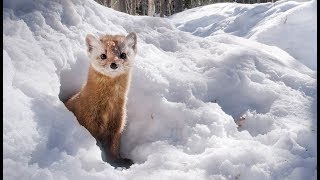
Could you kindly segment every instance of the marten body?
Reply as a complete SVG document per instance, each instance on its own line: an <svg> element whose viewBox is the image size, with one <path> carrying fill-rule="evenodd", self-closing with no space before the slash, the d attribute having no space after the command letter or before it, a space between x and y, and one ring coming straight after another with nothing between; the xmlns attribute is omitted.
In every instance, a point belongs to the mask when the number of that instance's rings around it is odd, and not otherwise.
<svg viewBox="0 0 320 180"><path fill-rule="evenodd" d="M90 62L87 82L86 83L79 92L72 97L65 103L67 108L74 113L79 123L85 127L96 139L102 150L103 156L105 160L116 166L123 166L127 167L131 165L132 161L128 159L122 159L119 154L120 140L121 134L126 123L126 105L127 97L131 76L131 69L134 57L136 53L136 37L135 33L130 33L127 37L116 35L117 36L106 35L98 39L91 35L87 35L86 40Z"/></svg>

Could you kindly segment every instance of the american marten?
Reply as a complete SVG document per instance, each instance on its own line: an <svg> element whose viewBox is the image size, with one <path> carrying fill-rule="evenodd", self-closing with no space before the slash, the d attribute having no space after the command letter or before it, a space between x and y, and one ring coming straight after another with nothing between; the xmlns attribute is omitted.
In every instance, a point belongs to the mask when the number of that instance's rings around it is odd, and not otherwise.
<svg viewBox="0 0 320 180"><path fill-rule="evenodd" d="M132 32L126 36L118 35L104 35L99 38L97 38L89 33L85 39L87 47L87 51L90 62L87 81L79 92L70 98L65 104L68 109L73 112L80 124L86 128L96 140L98 145L102 151L102 159L107 162L116 167L129 167L133 164L132 160L120 157L120 138L126 123L126 106L127 96L131 78L131 71L133 64L134 58L137 52L137 38L136 34Z"/></svg>

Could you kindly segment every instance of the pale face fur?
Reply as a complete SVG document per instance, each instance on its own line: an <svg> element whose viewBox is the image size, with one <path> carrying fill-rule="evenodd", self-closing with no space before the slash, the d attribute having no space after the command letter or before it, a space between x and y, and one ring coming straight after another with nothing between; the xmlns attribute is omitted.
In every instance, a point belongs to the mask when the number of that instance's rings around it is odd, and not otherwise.
<svg viewBox="0 0 320 180"><path fill-rule="evenodd" d="M137 38L135 33L131 33L127 36L113 35L105 35L100 37L99 39L89 34L86 37L86 43L88 50L88 54L92 67L97 71L107 76L114 77L118 76L129 71L132 67L134 58L136 54L137 48ZM121 52L126 54L124 59L121 58ZM106 59L102 59L101 57L102 53L106 55ZM117 68L113 69L111 66L116 64Z"/></svg>

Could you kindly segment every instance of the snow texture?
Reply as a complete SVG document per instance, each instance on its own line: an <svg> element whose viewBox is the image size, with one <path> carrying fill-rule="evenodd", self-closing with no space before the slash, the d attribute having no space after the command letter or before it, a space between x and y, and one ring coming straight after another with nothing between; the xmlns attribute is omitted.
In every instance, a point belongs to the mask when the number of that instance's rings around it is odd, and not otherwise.
<svg viewBox="0 0 320 180"><path fill-rule="evenodd" d="M274 3L254 4L249 5L224 3L210 5L192 9L172 16L171 18L180 30L190 32L194 35L202 37L213 36L219 34L230 34L254 40L269 45L278 47L285 51L311 69L316 70L317 66L316 62L317 36L317 18L316 1L305 2L287 1L282 0Z"/></svg>
<svg viewBox="0 0 320 180"><path fill-rule="evenodd" d="M4 0L3 14L4 116L4 151L3 155L4 179L35 179L39 180L54 179L190 179L235 179L239 180L270 179L316 179L317 168L316 135L317 131L316 92L316 0L302 2L281 0L274 3L253 4L221 3L191 9L166 18L127 15L102 6L92 0L48 1L43 0L33 1ZM89 132L79 124L74 116L61 102L78 91L86 80L89 62L86 54L85 39L86 34L127 34L135 31L138 36L138 53L136 57L128 100L127 126L122 137L121 152L124 157L130 158L136 163L129 169L116 169L101 160L100 152Z"/></svg>

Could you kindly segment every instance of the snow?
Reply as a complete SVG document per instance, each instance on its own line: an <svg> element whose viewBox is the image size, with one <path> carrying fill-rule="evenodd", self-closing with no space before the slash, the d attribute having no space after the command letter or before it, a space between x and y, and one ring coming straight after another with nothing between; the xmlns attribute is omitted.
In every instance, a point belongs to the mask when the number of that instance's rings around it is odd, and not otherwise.
<svg viewBox="0 0 320 180"><path fill-rule="evenodd" d="M317 1L301 2L280 0L274 3L252 4L220 3L196 8L176 14L170 17L174 23L180 30L190 32L194 35L202 37L213 36L219 34L230 34L250 39L269 45L278 47L285 51L308 67L313 70L317 69L316 59L317 39L317 8Z"/></svg>
<svg viewBox="0 0 320 180"><path fill-rule="evenodd" d="M205 179L317 179L317 171L316 134L317 130L316 93L316 1L279 1L275 3L253 4L221 3L196 8L182 12L167 18L136 16L127 15L99 5L93 1L21 1L13 0L4 2L3 16L4 114L4 155L4 179ZM101 160L100 151L94 139L86 129L79 125L75 117L61 102L78 91L86 80L88 64L84 39L87 34L127 34L133 31L138 34L138 52L135 61L131 86L128 98L128 122L122 138L121 153L135 162L129 169L116 169ZM245 118L238 127L240 116ZM286 16L286 23L282 22Z"/></svg>

